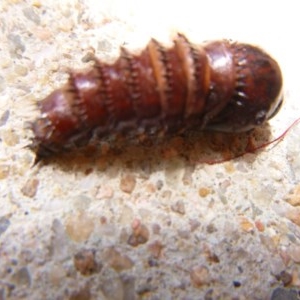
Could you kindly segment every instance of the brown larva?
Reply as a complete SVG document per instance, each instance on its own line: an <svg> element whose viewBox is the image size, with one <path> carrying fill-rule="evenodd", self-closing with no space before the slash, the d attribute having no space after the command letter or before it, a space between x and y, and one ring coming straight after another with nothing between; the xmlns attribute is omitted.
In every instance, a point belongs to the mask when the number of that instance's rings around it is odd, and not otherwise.
<svg viewBox="0 0 300 300"><path fill-rule="evenodd" d="M282 77L278 63L262 50L254 46L225 40L208 42L198 46L190 43L183 35L179 34L170 48L166 48L156 41L152 39L144 50L137 56L121 48L121 56L112 64L107 64L96 59L93 67L85 71L71 72L68 82L60 89L56 90L39 103L40 117L31 124L34 136L31 148L37 153L37 159L68 149L86 144L92 138L101 139L120 132L126 135L145 133L151 135L160 132L168 134L189 129L212 129L232 132L247 131L265 122L276 114L282 102Z"/></svg>

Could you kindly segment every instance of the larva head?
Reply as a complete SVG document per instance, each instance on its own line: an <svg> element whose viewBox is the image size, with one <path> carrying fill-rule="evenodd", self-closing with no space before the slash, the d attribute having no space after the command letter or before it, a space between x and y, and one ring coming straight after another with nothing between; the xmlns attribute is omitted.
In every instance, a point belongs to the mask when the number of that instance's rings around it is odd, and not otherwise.
<svg viewBox="0 0 300 300"><path fill-rule="evenodd" d="M230 50L232 54L233 64L233 71L235 74L234 78L235 82L233 95L228 103L219 115L211 121L208 127L215 129L226 131L247 131L259 125L273 117L278 111L283 100L282 91L282 77L280 69L276 61L262 50L254 46L245 44L234 43L230 45Z"/></svg>

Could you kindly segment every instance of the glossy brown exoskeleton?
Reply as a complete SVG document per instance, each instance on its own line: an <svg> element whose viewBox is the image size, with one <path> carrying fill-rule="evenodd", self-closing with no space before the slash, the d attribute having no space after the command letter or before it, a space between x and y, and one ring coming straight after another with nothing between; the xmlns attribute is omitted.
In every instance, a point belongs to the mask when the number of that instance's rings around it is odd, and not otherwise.
<svg viewBox="0 0 300 300"><path fill-rule="evenodd" d="M276 114L282 102L282 77L278 63L262 50L254 46L225 40L208 42L198 46L190 43L184 36L179 34L171 48L166 48L153 39L139 55L133 55L123 48L119 58L111 65L95 59L95 65L86 71L72 72L66 85L52 93L39 103L41 116L31 124L34 136L31 148L35 150L38 158L83 144L94 138L104 138L112 134L121 132L127 135L138 134L143 132L150 135L158 132L171 133L191 129L212 129L232 132L247 131L265 122Z"/></svg>

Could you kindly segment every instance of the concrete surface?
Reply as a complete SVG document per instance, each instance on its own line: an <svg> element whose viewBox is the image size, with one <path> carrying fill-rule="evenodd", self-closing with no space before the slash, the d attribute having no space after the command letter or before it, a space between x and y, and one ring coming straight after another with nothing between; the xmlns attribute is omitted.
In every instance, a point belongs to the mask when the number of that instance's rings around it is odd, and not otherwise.
<svg viewBox="0 0 300 300"><path fill-rule="evenodd" d="M228 38L259 45L274 56L281 65L285 83L285 103L281 111L268 125L257 131L261 144L280 135L300 114L299 54L300 48L298 39L300 23L296 1L163 1L108 1L85 0L38 1L2 0L0 4L0 261L0 299L269 299L277 297L286 288L289 295L295 294L300 285L300 190L299 125L295 125L280 142L257 152L211 166L207 162L232 155L237 139L230 137L231 146L219 149L220 143L227 139L225 135L201 136L199 140L176 138L160 146L151 148L131 146L117 152L104 145L99 154L73 153L33 166L35 155L27 147L32 134L25 124L36 117L35 103L66 81L68 68L84 68L86 54L94 52L103 60L112 61L118 56L119 47L123 45L134 52L142 49L151 37L168 44L176 32L184 32L194 43L219 38ZM216 153L206 157L204 140L209 140L212 148L217 145Z"/></svg>

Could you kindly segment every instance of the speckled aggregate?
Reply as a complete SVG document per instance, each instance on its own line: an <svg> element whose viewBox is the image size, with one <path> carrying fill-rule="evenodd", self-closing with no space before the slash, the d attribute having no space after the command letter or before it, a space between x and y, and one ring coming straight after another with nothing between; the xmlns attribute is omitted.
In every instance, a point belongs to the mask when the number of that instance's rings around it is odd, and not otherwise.
<svg viewBox="0 0 300 300"><path fill-rule="evenodd" d="M218 10L211 4L201 4L208 16L203 16L191 1L170 8L167 4L143 1L103 1L100 7L97 1L14 1L1 1L0 119L0 299L216 299L275 299L285 288L299 290L300 236L300 194L299 125L295 126L280 143L257 152L214 165L204 163L221 158L230 158L246 137L237 138L231 137L231 147L222 148L224 136L215 135L210 138L206 135L174 138L162 145L134 145L112 149L109 144L102 144L100 150L88 149L33 166L34 154L26 147L30 142L31 134L26 125L36 114L35 103L66 80L66 71L69 67L82 68L89 64L86 56L95 53L103 59L114 61L122 44L137 51L143 47L151 36L168 43L173 32L183 31L196 42L217 38L231 38L259 44L277 58L282 67L285 80L286 102L280 114L258 134L257 139L264 141L280 134L300 115L297 103L300 96L298 72L299 62L292 59L300 50L294 40L295 28L299 28L297 10L280 2L264 4L254 0L256 22L254 27L250 12L242 16L237 13L239 5L233 1L220 1ZM220 21L218 27L206 26L212 12ZM272 35L269 26L274 26L276 34ZM289 16L285 22L278 22L283 16ZM153 21L155 12L158 22Z"/></svg>

